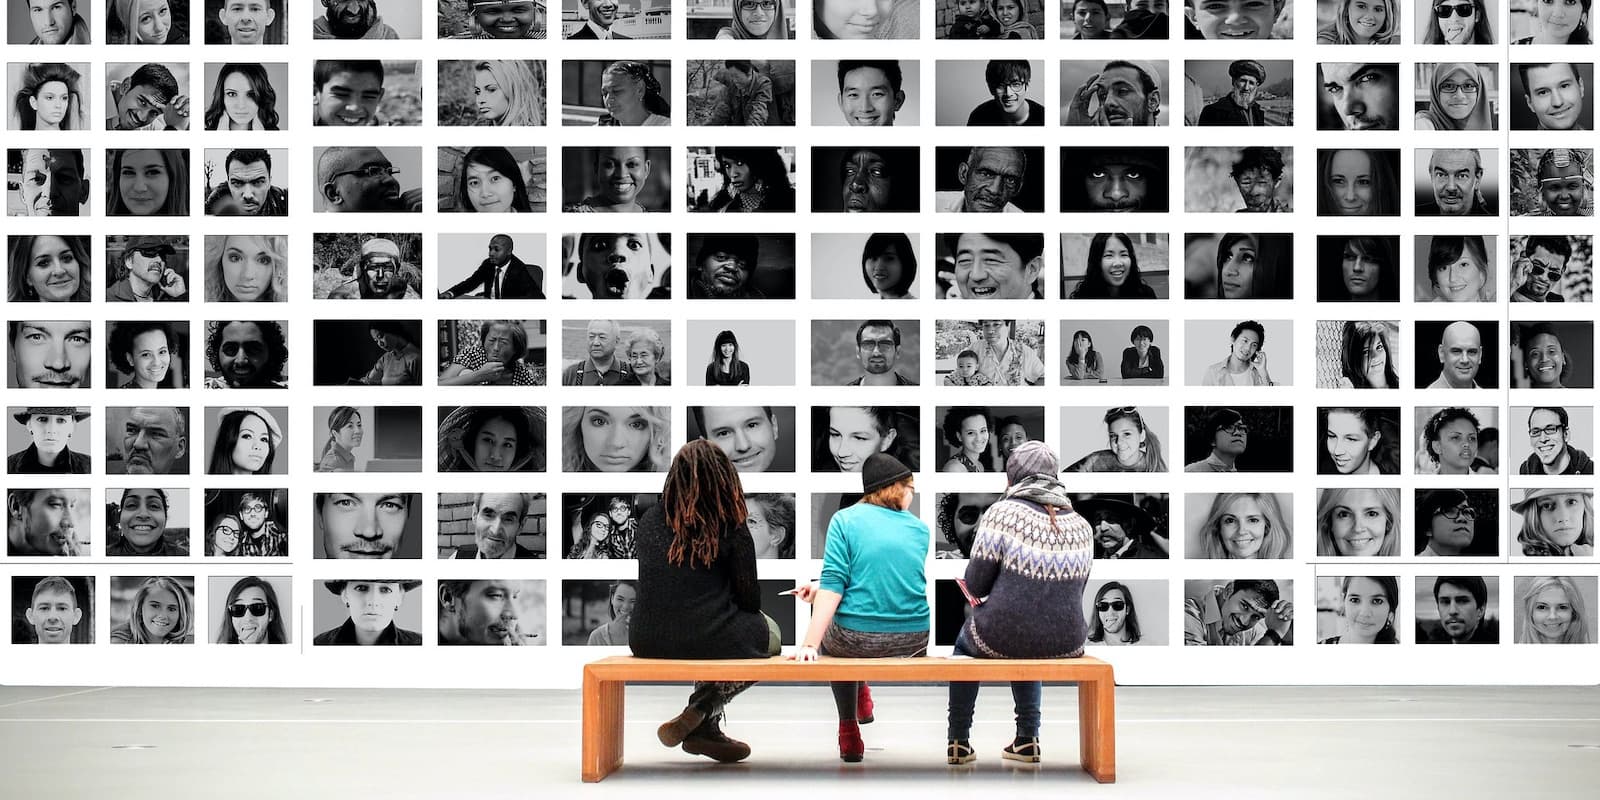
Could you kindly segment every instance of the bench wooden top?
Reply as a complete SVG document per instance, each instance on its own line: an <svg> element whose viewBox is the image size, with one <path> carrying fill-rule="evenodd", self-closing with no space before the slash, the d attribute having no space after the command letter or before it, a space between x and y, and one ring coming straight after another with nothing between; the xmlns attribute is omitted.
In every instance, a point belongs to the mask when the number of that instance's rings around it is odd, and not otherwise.
<svg viewBox="0 0 1600 800"><path fill-rule="evenodd" d="M650 659L627 656L614 656L585 664L585 675L604 681L619 681L631 683L737 680L754 680L774 682L800 682L842 680L867 680L877 682L908 682L966 680L990 681L1035 680L1054 682L1112 681L1112 665L1094 657L1038 660L930 657L869 659L821 657L816 663L802 663L779 657L764 659L701 660Z"/></svg>

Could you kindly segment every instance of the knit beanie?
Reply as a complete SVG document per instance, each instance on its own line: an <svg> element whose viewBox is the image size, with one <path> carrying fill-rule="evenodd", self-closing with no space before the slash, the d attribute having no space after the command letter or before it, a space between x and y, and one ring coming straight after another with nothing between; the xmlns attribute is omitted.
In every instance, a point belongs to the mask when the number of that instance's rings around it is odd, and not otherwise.
<svg viewBox="0 0 1600 800"><path fill-rule="evenodd" d="M862 467L863 494L868 494L913 476L913 472L901 462L892 456L879 452L869 456Z"/></svg>
<svg viewBox="0 0 1600 800"><path fill-rule="evenodd" d="M1006 460L1006 472L1009 483L1016 484L1032 476L1041 475L1054 477L1059 469L1059 458L1046 443L1036 440L1030 440L1017 447Z"/></svg>

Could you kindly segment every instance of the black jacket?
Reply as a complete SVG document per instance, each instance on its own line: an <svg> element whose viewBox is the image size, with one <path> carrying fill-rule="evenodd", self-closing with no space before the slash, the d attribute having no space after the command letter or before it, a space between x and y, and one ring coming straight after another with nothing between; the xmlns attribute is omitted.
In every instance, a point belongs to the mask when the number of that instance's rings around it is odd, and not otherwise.
<svg viewBox="0 0 1600 800"><path fill-rule="evenodd" d="M505 267L500 297L508 299L546 299L542 289L542 269L536 265L527 265L513 254ZM460 297L476 288L483 287L485 297L489 297L489 287L493 284L496 268L489 260L485 259L471 276L446 290L455 297Z"/></svg>

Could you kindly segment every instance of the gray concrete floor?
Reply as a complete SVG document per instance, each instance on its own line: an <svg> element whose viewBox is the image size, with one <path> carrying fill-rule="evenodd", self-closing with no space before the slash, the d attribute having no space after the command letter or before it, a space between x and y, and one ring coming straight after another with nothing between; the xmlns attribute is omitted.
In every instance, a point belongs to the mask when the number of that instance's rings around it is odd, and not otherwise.
<svg viewBox="0 0 1600 800"><path fill-rule="evenodd" d="M869 752L861 765L838 762L830 697L822 686L757 686L730 707L729 733L750 743L755 753L745 764L723 766L658 745L653 728L680 709L687 690L677 687L630 688L625 767L599 785L579 782L579 697L576 691L181 689L0 687L0 798L29 798L338 798L749 797L752 792L822 791L829 796L924 797L974 791L1105 798L1265 797L1590 798L1600 782L1600 688L1123 688L1118 690L1118 783L1099 786L1078 768L1075 693L1069 686L1045 689L1044 763L1038 769L1009 766L997 756L1012 734L1008 692L1000 685L983 689L973 739L980 756L974 768L953 770L943 764L945 692L932 686L876 686L877 722L863 728Z"/></svg>

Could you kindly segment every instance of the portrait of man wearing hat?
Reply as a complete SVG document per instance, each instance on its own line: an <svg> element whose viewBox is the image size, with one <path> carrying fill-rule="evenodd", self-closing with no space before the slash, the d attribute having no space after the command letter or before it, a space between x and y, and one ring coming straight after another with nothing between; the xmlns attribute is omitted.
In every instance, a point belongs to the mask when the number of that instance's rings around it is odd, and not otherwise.
<svg viewBox="0 0 1600 800"><path fill-rule="evenodd" d="M374 645L400 645L419 646L423 642L420 633L398 627L393 619L404 601L406 594L422 586L421 580L330 580L323 582L324 589L341 600L347 610L347 617L341 625L316 635L313 645L363 646Z"/></svg>
<svg viewBox="0 0 1600 800"><path fill-rule="evenodd" d="M8 456L7 469L10 474L48 474L52 473L87 474L91 472L91 458L85 454L73 452L68 445L79 422L90 417L88 408L30 406L20 409L13 409L11 415L16 422L25 428L31 438L31 443L24 449Z"/></svg>
<svg viewBox="0 0 1600 800"><path fill-rule="evenodd" d="M111 302L149 302L188 301L186 280L183 274L168 264L168 259L176 254L176 249L167 236L136 236L128 239L121 253L122 276L107 289L107 300Z"/></svg>
<svg viewBox="0 0 1600 800"><path fill-rule="evenodd" d="M355 264L356 278L360 299L421 299L416 286L420 286L420 277L413 266L404 262L398 245L390 238L374 237L363 242Z"/></svg>
<svg viewBox="0 0 1600 800"><path fill-rule="evenodd" d="M1072 102L1064 107L1063 125L1100 126L1158 126L1162 99L1160 72L1152 64L1123 60L1106 62L1099 71L1085 79L1075 91Z"/></svg>
<svg viewBox="0 0 1600 800"><path fill-rule="evenodd" d="M1162 530L1158 532L1155 518L1139 504L1131 493L1100 493L1074 502L1074 507L1083 518L1089 522L1094 534L1094 559L1165 559L1169 557L1168 539Z"/></svg>
<svg viewBox="0 0 1600 800"><path fill-rule="evenodd" d="M1228 73L1231 83L1230 91L1217 100L1204 106L1197 123L1202 126L1266 126L1265 110L1255 101L1260 85L1266 82L1267 71L1260 62L1252 60L1237 60L1230 63Z"/></svg>
<svg viewBox="0 0 1600 800"><path fill-rule="evenodd" d="M695 261L690 267L688 295L691 299L766 299L765 293L751 284L758 265L759 238L750 234L711 234L705 236L700 243Z"/></svg>
<svg viewBox="0 0 1600 800"><path fill-rule="evenodd" d="M1062 175L1061 186L1062 210L1066 212L1148 212L1163 213L1168 210L1167 150L1163 147L1062 147L1061 152Z"/></svg>

